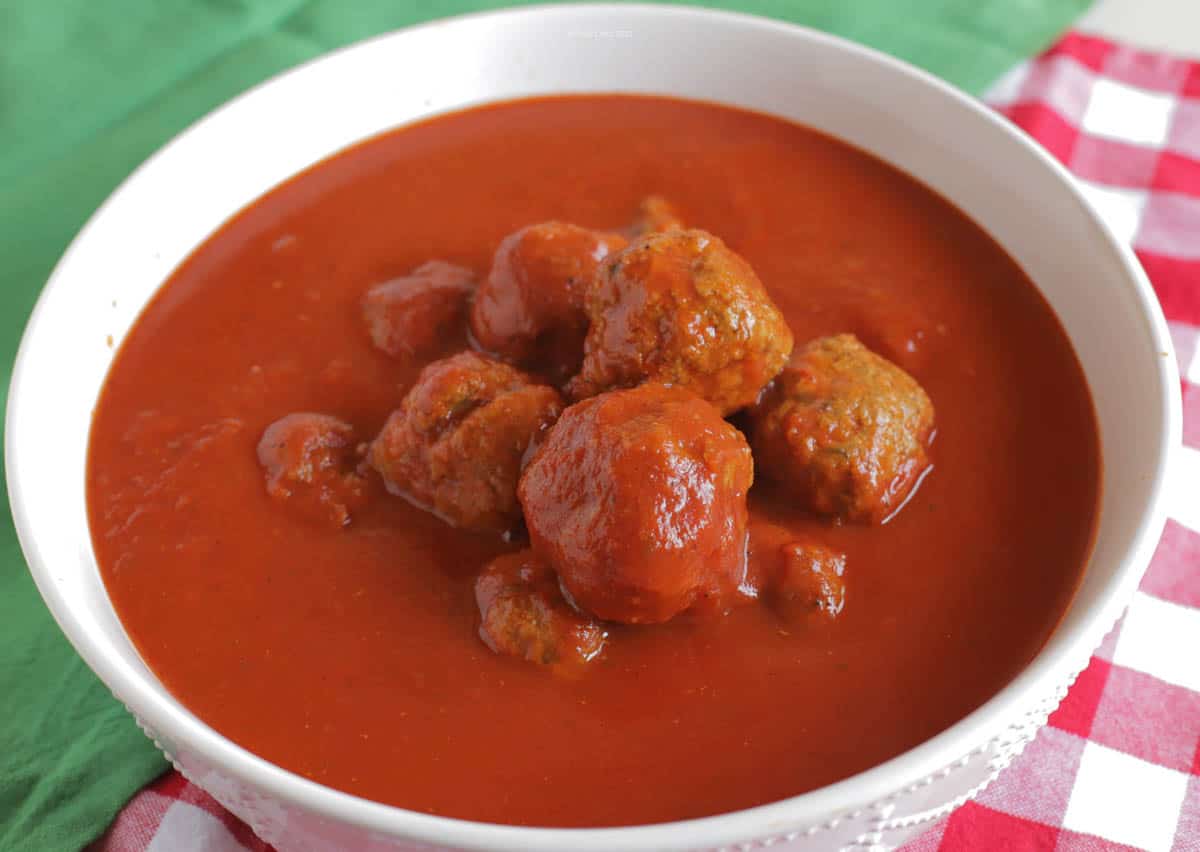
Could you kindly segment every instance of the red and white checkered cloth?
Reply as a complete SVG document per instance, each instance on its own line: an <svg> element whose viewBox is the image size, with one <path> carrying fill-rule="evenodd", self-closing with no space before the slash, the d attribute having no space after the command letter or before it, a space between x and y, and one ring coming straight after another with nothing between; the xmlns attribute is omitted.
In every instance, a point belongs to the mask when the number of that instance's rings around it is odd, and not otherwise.
<svg viewBox="0 0 1200 852"><path fill-rule="evenodd" d="M1171 328L1183 378L1184 444L1174 476L1168 525L1136 598L1045 728L1015 763L980 796L906 846L905 852L980 850L1144 850L1148 852L1200 852L1200 64L1132 49L1099 38L1070 34L1040 57L1013 70L993 88L989 101L1043 144L1078 176L1084 191L1116 233L1133 244L1154 285ZM132 798L94 852L258 852L271 849L211 798L172 771Z"/></svg>

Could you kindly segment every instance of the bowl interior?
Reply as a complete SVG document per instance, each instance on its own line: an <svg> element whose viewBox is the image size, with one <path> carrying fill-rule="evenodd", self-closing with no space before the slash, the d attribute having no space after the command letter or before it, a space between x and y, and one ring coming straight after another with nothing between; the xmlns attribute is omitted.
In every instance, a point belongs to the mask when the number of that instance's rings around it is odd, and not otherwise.
<svg viewBox="0 0 1200 852"><path fill-rule="evenodd" d="M1037 661L997 698L934 740L876 770L803 797L726 819L706 834L712 842L739 838L786 813L804 820L890 791L959 757L1001 727L1021 696L1076 671L1116 616L1144 566L1162 523L1156 501L1169 448L1178 442L1177 379L1165 324L1139 267L1085 205L1064 171L998 119L933 79L873 52L793 27L740 16L673 8L591 6L526 10L443 22L372 40L286 74L234 101L183 134L135 173L92 219L55 270L26 333L14 378L8 411L7 471L19 533L36 580L64 630L92 667L169 742L185 742L293 800L387 829L406 814L327 791L254 759L207 728L162 690L121 629L98 575L85 518L84 473L89 418L114 351L147 300L178 263L228 217L285 178L357 140L413 120L487 101L561 92L641 92L720 102L796 120L843 139L910 173L965 211L1003 245L1039 287L1061 319L1078 353L1093 392L1106 468L1100 529L1090 567L1063 623ZM653 843L652 828L631 831Z"/></svg>

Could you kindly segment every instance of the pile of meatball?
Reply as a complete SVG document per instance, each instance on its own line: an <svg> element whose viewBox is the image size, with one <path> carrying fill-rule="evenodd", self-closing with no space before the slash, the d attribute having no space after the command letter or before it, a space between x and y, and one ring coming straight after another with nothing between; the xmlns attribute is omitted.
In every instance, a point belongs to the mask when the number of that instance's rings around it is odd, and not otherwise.
<svg viewBox="0 0 1200 852"><path fill-rule="evenodd" d="M483 641L494 651L567 673L601 659L611 624L660 624L682 613L723 613L741 602L763 599L786 618L836 617L843 607L845 556L765 523L750 528L747 498L757 473L788 500L836 523L882 524L900 508L931 465L928 453L934 422L933 404L915 379L847 334L815 339L795 349L792 333L751 266L716 236L684 226L667 202L651 197L624 232L596 231L557 221L527 226L502 240L485 275L435 260L372 289L363 298L363 319L374 346L393 357L423 362L467 325L473 349L427 363L373 442L356 444L352 426L326 414L292 414L268 427L257 449L271 495L340 528L366 499L371 479L458 529L498 535L526 547L484 565L475 585ZM736 415L745 433L725 419Z"/></svg>

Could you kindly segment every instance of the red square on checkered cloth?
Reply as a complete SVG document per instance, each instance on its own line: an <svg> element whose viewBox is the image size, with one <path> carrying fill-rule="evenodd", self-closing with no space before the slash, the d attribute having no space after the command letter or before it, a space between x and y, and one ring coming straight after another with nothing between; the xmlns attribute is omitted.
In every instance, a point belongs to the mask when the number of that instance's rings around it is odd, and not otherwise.
<svg viewBox="0 0 1200 852"><path fill-rule="evenodd" d="M1111 670L1111 664L1102 659L1093 658L1092 662L1079 676L1061 705L1051 716L1047 723L1051 726L1085 738L1089 736L1095 716Z"/></svg>
<svg viewBox="0 0 1200 852"><path fill-rule="evenodd" d="M1058 159L1065 163L1070 161L1079 135L1077 129L1050 106L1038 103L1020 103L1001 109L1007 117L1039 140L1046 149Z"/></svg>
<svg viewBox="0 0 1200 852"><path fill-rule="evenodd" d="M1102 71L1110 55L1123 48L1108 40L1080 33L1068 33L1057 43L1051 47L1040 57L1031 63L1035 66L1044 64L1058 57L1066 56L1095 71Z"/></svg>
<svg viewBox="0 0 1200 852"><path fill-rule="evenodd" d="M1144 250L1138 248L1137 255L1149 277L1167 319L1200 325L1200 259L1187 259Z"/></svg>
<svg viewBox="0 0 1200 852"><path fill-rule="evenodd" d="M1184 191L1188 188L1200 184L1200 161L1189 156L1169 151L1161 153L1158 157L1151 183L1154 189L1170 191Z"/></svg>
<svg viewBox="0 0 1200 852"><path fill-rule="evenodd" d="M1141 600L1200 635L1200 532L1200 449L1200 388L1187 378L1189 364L1200 374L1195 345L1200 332L1200 64L1130 49L1093 36L1069 34L1041 57L1009 75L997 89L996 107L1025 129L1077 174L1086 192L1104 194L1116 204L1129 204L1120 221L1136 225L1130 236L1173 327L1182 362L1185 453L1195 480L1175 484L1170 509L1181 522L1168 524L1144 582ZM1200 852L1200 692L1188 688L1200 668L1200 648L1172 642L1143 610L1110 633L1049 724L1019 758L982 795L904 846L906 852L1033 852L1135 849ZM264 850L266 846L204 794L173 774L134 797L96 849L140 852L152 843L162 849ZM1159 678L1129 665L1131 660L1154 661L1160 653Z"/></svg>
<svg viewBox="0 0 1200 852"><path fill-rule="evenodd" d="M969 801L950 816L945 827L939 850L988 849L997 852L1041 852L1055 849L1061 829L1035 821L1025 819L994 810Z"/></svg>

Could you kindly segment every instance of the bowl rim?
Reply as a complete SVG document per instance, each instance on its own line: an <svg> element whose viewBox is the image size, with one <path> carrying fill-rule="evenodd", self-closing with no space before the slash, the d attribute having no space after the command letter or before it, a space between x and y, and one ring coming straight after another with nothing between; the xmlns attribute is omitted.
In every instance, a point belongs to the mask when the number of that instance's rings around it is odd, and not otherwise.
<svg viewBox="0 0 1200 852"><path fill-rule="evenodd" d="M1101 635L1111 627L1133 593L1165 523L1164 487L1174 450L1182 441L1177 369L1170 333L1148 278L1129 246L1117 239L1084 198L1071 174L1041 146L983 103L929 73L880 51L807 27L750 14L687 6L640 3L570 3L533 5L442 18L357 41L280 72L211 110L161 146L118 185L79 231L52 271L28 320L14 365L7 403L5 460L9 499L18 537L35 583L58 624L82 658L132 712L166 740L184 745L233 779L293 806L336 822L353 824L384 836L471 849L553 850L563 848L586 850L674 848L691 837L712 845L785 831L801 823L817 824L857 803L883 800L896 792L899 780L933 775L994 736L1030 696L1060 683L1064 674L1076 674ZM33 330L43 322L49 295L62 285L62 268L113 203L156 160L197 128L285 78L372 43L485 19L514 21L553 15L566 18L581 12L704 20L780 33L798 41L843 51L893 74L909 77L989 122L994 131L1016 141L1054 175L1119 258L1151 338L1162 353L1158 371L1162 423L1150 497L1118 568L1104 586L1096 606L1066 632L1061 623L1035 658L1002 689L957 723L901 754L833 784L778 801L728 813L671 822L606 828L553 828L504 825L431 815L365 799L311 781L251 753L186 711L180 712L161 687L125 664L109 658L87 635L42 557L22 496L22 483L14 463L21 450L13 425L20 400L31 393L28 349Z"/></svg>

